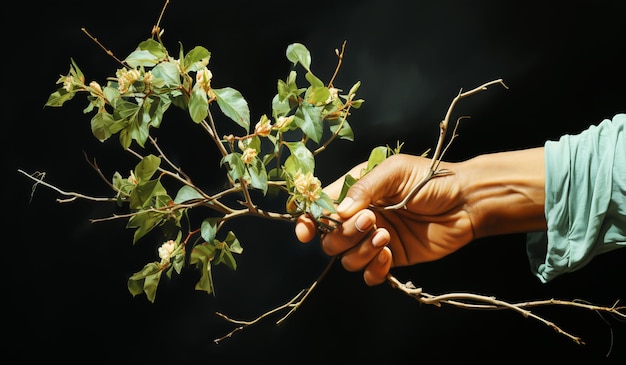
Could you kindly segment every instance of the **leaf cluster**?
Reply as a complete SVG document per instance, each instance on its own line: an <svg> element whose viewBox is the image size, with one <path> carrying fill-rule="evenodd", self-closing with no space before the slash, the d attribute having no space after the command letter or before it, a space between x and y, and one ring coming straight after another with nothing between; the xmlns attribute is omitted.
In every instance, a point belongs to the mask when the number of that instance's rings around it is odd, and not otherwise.
<svg viewBox="0 0 626 365"><path fill-rule="evenodd" d="M277 80L277 91L271 102L272 112L262 115L252 126L248 103L240 92L230 87L213 87L212 82L213 73L209 68L211 52L199 45L186 52L181 44L175 57L167 50L159 34L141 42L121 63L121 67L104 83L89 81L72 58L68 72L57 80L58 89L51 93L45 105L49 107L61 107L78 95L85 96L87 104L82 113L91 115L90 125L93 136L103 143L116 135L122 148L137 157L139 161L128 175L116 171L107 183L113 191L110 200L127 209L128 214L114 216L128 220L125 227L134 230L133 244L144 240L147 234L158 229L161 233L158 251L160 260L150 262L128 279L128 289L134 295L145 293L149 301L154 301L159 281L164 273L180 272L189 263L202 273L195 289L214 294L212 266L223 263L232 269L237 267L234 255L244 251L234 231L222 232L225 223L237 217L248 215L292 221L301 214L309 214L317 220L334 210L334 202L323 192L320 181L315 176L315 156L335 139L354 140L354 134L348 120L351 110L359 108L364 101L355 97L361 82L356 82L346 93L333 85L333 79L325 83L312 72L310 51L302 44L296 43L287 46L286 57L292 66L286 78ZM229 186L218 192L205 191L167 157L151 134L164 123L166 112L172 107L186 111L196 134L198 129L206 135L208 142L215 143L222 154L220 164L229 182ZM263 202L283 199L285 209L280 211L265 211L252 190L260 192ZM217 127L216 118L234 123L240 134L221 135ZM189 213L205 207L199 227L194 227ZM162 179L174 180L177 191L169 192ZM343 51L337 54L341 62Z"/></svg>

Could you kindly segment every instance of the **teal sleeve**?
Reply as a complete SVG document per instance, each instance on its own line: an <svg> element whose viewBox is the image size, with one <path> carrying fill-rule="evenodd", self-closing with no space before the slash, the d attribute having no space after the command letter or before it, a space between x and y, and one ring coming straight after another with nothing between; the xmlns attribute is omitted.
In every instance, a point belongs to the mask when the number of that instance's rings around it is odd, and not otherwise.
<svg viewBox="0 0 626 365"><path fill-rule="evenodd" d="M545 283L564 273L578 270L587 264L594 256L622 247L626 247L626 139L624 135L626 127L626 114L616 114L612 120L607 119L577 135L564 135L557 141L549 141L545 142L546 186L545 215L547 223L547 231L529 233L527 237L527 251L532 271L541 281Z"/></svg>

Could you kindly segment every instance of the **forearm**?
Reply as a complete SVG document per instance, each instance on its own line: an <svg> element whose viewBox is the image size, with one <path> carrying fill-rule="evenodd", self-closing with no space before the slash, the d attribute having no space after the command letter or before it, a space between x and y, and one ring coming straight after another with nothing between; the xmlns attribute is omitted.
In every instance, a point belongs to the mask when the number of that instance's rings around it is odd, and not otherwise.
<svg viewBox="0 0 626 365"><path fill-rule="evenodd" d="M545 170L544 147L537 147L518 151L502 152L482 155L460 163L456 172L466 200L466 209L471 217L475 238L497 235L535 231L546 229L545 207Z"/></svg>

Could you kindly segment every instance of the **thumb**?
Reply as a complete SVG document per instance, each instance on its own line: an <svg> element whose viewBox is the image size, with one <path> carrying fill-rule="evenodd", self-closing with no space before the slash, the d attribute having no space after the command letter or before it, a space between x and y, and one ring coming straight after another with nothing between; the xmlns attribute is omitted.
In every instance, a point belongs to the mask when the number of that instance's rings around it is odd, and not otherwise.
<svg viewBox="0 0 626 365"><path fill-rule="evenodd" d="M386 192L390 185L390 176L387 169L379 165L353 184L349 189L345 197L336 209L339 216L345 219L351 217L359 211L368 208L372 202L376 202L381 198L385 196Z"/></svg>

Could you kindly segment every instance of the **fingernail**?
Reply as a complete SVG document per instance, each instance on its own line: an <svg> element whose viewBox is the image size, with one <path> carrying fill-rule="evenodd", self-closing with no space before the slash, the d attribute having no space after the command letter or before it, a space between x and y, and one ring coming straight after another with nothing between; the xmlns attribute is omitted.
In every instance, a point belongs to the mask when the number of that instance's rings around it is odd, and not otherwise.
<svg viewBox="0 0 626 365"><path fill-rule="evenodd" d="M373 236L371 240L373 246L375 247L379 247L388 244L386 235L382 234L381 233L380 231L376 231Z"/></svg>
<svg viewBox="0 0 626 365"><path fill-rule="evenodd" d="M337 207L337 211L344 211L346 210L352 205L353 201L351 198L347 197L345 197L342 201Z"/></svg>
<svg viewBox="0 0 626 365"><path fill-rule="evenodd" d="M372 220L367 214L363 213L359 215L359 216L355 222L355 228L360 232L365 232L369 231L372 226Z"/></svg>

